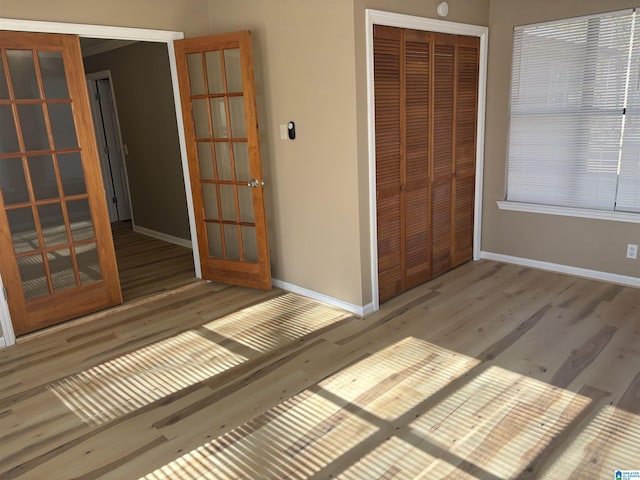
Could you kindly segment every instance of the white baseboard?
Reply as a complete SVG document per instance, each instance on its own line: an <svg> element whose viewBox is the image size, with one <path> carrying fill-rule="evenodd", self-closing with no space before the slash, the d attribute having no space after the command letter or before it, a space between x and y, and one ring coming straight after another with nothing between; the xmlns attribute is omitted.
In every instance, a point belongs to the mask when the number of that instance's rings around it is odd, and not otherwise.
<svg viewBox="0 0 640 480"><path fill-rule="evenodd" d="M133 225L133 231L144 235L164 241L184 247L191 249L192 248L192 244L191 240L184 239L153 230L135 225Z"/></svg>
<svg viewBox="0 0 640 480"><path fill-rule="evenodd" d="M587 269L565 265L512 256L482 251L481 258L484 259L519 265L529 267L560 273L578 276L596 280L614 283L627 286L640 287L640 278Z"/></svg>
<svg viewBox="0 0 640 480"><path fill-rule="evenodd" d="M274 278L272 280L273 285L277 287L288 291L294 293L302 295L318 301L352 313L361 317L373 312L373 304L371 303L364 306L360 306L346 302L342 300L302 287Z"/></svg>
<svg viewBox="0 0 640 480"><path fill-rule="evenodd" d="M5 348L7 346L5 341L4 337L0 337L0 348Z"/></svg>

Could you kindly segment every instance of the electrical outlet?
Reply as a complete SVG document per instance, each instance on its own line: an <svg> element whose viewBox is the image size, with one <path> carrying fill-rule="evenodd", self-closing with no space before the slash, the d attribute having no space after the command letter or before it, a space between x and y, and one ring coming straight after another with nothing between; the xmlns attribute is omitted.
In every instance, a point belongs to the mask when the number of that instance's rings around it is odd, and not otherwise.
<svg viewBox="0 0 640 480"><path fill-rule="evenodd" d="M637 259L638 249L638 245L636 244L629 244L628 243L627 248L626 258L631 259Z"/></svg>

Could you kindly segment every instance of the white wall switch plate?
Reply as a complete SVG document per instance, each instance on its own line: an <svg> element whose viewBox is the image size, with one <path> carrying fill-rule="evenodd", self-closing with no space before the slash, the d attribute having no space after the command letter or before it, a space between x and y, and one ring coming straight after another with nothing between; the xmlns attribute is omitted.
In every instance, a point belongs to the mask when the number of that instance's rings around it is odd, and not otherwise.
<svg viewBox="0 0 640 480"><path fill-rule="evenodd" d="M638 249L638 245L636 244L629 244L628 243L627 248L626 258L631 259L637 259Z"/></svg>

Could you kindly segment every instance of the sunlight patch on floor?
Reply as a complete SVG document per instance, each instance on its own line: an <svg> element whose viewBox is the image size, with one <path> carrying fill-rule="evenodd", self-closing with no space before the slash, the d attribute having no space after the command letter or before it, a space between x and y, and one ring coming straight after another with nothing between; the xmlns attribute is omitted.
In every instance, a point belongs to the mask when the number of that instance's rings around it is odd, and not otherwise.
<svg viewBox="0 0 640 480"><path fill-rule="evenodd" d="M419 413L419 417L393 434L401 441L385 442L337 478L353 479L400 466L393 479L436 478L464 478L506 479L517 478L526 468L590 403L591 399L497 367L490 367L430 409Z"/></svg>
<svg viewBox="0 0 640 480"><path fill-rule="evenodd" d="M244 309L211 322L200 328L187 331L155 343L50 384L47 388L84 422L96 424L104 424L188 387L210 379L221 373L274 349L284 346L313 332L350 316L345 312L294 294L287 294Z"/></svg>
<svg viewBox="0 0 640 480"><path fill-rule="evenodd" d="M267 352L273 349L291 342L320 329L352 316L350 313L309 299L298 295L289 293L251 307L246 308L231 315L212 321L202 327L229 338L258 352Z"/></svg>
<svg viewBox="0 0 640 480"><path fill-rule="evenodd" d="M394 427L393 420L408 413L413 420L412 411L425 397L443 387L455 376L462 375L479 361L437 347L419 339L407 338L387 348L292 397L253 420L171 462L144 477L148 480L210 478L228 479L243 478L305 478L328 467L339 458L362 446L369 449L368 442L374 436L392 434ZM445 364L450 366L444 371Z"/></svg>
<svg viewBox="0 0 640 480"><path fill-rule="evenodd" d="M607 406L600 410L594 419L576 438L567 448L561 460L557 462L540 477L544 479L584 478L614 478L614 472L618 470L640 470L640 416L611 406Z"/></svg>
<svg viewBox="0 0 640 480"><path fill-rule="evenodd" d="M254 478L266 479L307 478L313 475L346 479L381 478L407 479L460 478L494 480L516 478L591 404L589 398L495 366L482 368L478 360L441 348L422 340L409 337L382 350L290 398L265 413L145 476L145 480L212 478L221 479ZM450 384L457 378L466 379L456 384Z"/></svg>

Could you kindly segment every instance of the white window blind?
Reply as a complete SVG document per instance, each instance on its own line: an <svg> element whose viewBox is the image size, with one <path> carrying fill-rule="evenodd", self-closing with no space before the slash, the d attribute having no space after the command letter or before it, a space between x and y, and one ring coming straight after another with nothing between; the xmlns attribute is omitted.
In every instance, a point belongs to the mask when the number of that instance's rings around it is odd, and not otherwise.
<svg viewBox="0 0 640 480"><path fill-rule="evenodd" d="M515 28L511 93L508 162L507 200L511 201L603 210L640 211L640 30L635 11L623 11Z"/></svg>

